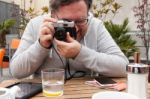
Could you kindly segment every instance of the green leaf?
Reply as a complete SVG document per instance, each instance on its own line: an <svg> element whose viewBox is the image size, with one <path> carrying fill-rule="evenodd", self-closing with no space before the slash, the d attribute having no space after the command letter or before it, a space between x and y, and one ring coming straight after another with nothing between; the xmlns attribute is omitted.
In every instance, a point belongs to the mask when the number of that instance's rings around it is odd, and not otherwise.
<svg viewBox="0 0 150 99"><path fill-rule="evenodd" d="M119 4L115 2L113 5L112 3L112 5L115 10L116 11L121 8L121 4L120 6Z"/></svg>
<svg viewBox="0 0 150 99"><path fill-rule="evenodd" d="M104 24L109 33L110 33L112 37L121 49L123 52L128 58L133 55L134 52L138 50L138 49L139 48L135 47L136 41L132 40L131 36L127 34L129 31L128 24L129 22L127 17L123 22L122 24L115 24L111 21L104 22Z"/></svg>
<svg viewBox="0 0 150 99"><path fill-rule="evenodd" d="M4 21L4 27L6 30L13 26L16 22L16 20L12 19L8 19Z"/></svg>
<svg viewBox="0 0 150 99"><path fill-rule="evenodd" d="M7 32L8 34L9 29L13 26L15 25L16 21L17 20L12 19L8 19L0 23L0 33L6 34Z"/></svg>

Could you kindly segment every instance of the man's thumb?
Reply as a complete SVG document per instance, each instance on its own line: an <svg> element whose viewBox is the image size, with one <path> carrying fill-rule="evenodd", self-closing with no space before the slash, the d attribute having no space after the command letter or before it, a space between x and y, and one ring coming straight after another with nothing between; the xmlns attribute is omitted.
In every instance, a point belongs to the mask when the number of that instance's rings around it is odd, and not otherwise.
<svg viewBox="0 0 150 99"><path fill-rule="evenodd" d="M67 42L72 42L74 39L71 37L69 32L67 32Z"/></svg>

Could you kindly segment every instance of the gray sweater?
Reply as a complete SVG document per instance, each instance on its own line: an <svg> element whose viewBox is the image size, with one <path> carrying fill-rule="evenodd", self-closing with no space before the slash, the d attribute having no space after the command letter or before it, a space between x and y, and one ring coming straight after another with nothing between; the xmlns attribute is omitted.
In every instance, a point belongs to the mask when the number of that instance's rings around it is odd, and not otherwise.
<svg viewBox="0 0 150 99"><path fill-rule="evenodd" d="M122 53L120 49L116 44L100 20L93 17L94 16L89 16L88 29L86 34L82 40L81 41L82 47L80 51L80 52L75 59L69 59L70 66L71 70L79 70L88 71L86 72L94 71L106 76L117 77L125 76L126 74L126 66L128 63L128 61L124 54ZM39 40L39 32L40 24L42 23L44 16L38 16L37 18L31 19L26 28L21 39L21 40L20 44L11 61L10 66L11 72L13 76L17 78L21 78L26 77L34 73L40 73L42 68L48 68L52 67L63 68L66 66L62 65L66 63L66 59L60 55L61 59L62 57L63 63L62 62L59 57L56 53L53 48L49 49L46 49L42 47L39 43L38 38Z"/></svg>

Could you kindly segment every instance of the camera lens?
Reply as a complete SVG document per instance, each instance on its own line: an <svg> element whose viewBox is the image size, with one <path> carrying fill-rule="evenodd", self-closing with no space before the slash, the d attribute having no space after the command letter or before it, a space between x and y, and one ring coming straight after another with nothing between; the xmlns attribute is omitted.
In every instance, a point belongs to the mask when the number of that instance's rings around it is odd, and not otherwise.
<svg viewBox="0 0 150 99"><path fill-rule="evenodd" d="M59 40L64 41L66 41L66 33L65 28L61 27L57 27L56 26L55 31L54 37Z"/></svg>

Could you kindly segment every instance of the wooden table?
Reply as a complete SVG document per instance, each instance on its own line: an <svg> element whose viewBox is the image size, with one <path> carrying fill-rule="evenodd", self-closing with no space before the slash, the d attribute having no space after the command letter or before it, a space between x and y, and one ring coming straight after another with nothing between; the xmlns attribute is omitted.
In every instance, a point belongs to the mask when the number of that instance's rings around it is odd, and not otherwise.
<svg viewBox="0 0 150 99"><path fill-rule="evenodd" d="M52 97L53 98L47 98L42 95L42 92L31 98L32 99L91 99L93 94L97 92L105 91L109 91L107 90L111 91L111 89L101 89L96 87L90 86L85 84L85 81L91 80L93 80L88 77L84 77L82 78L74 78L70 80L69 80L65 83L64 90L64 95L60 97L56 98ZM13 81L5 81L0 84L0 88L2 85L3 87L13 83L18 82L17 80ZM115 78L114 80L118 82L126 82L126 78ZM149 94L150 92L150 85L149 87ZM122 90L125 91L127 90Z"/></svg>

